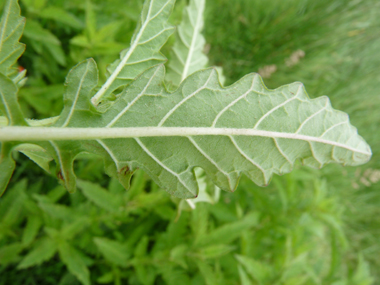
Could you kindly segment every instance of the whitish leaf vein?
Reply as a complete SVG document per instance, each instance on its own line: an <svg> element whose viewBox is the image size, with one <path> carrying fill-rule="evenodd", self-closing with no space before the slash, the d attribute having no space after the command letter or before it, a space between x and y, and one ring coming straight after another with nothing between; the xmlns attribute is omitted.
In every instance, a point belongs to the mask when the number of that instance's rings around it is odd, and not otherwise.
<svg viewBox="0 0 380 285"><path fill-rule="evenodd" d="M224 170L220 168L218 164L204 151L202 149L194 140L192 137L188 137L189 140L200 153L215 166L218 170L219 171L224 174L228 181L230 189L231 189L235 188L231 185L230 176Z"/></svg>
<svg viewBox="0 0 380 285"><path fill-rule="evenodd" d="M200 92L205 89L209 82L209 81L211 78L214 71L212 71L203 86L187 96L174 106L163 118L160 122L159 121L158 127L161 127L170 116L182 105L188 100Z"/></svg>
<svg viewBox="0 0 380 285"><path fill-rule="evenodd" d="M152 153L149 150L141 141L140 139L136 138L134 138L135 140L140 146L148 156L149 156L164 169L171 174L176 177L179 182L185 187L185 189L189 190L189 192L192 192L186 185L179 175L175 172L169 168L164 164Z"/></svg>
<svg viewBox="0 0 380 285"><path fill-rule="evenodd" d="M295 95L292 97L286 100L282 103L274 107L262 116L255 125L254 128L255 130L261 123L261 122L271 114L280 108L284 106L290 102L296 99L301 91L302 89L302 85L300 85Z"/></svg>

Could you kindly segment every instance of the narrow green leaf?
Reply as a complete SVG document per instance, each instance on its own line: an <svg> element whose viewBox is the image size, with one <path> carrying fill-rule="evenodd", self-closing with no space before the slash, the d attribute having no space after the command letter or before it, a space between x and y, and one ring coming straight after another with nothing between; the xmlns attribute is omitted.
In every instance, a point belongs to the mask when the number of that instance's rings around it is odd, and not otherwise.
<svg viewBox="0 0 380 285"><path fill-rule="evenodd" d="M197 247L201 246L230 243L241 235L243 231L249 229L258 224L259 213L255 212L245 216L241 221L237 221L232 223L226 224L216 229L211 232L200 237L195 245Z"/></svg>
<svg viewBox="0 0 380 285"><path fill-rule="evenodd" d="M32 266L39 265L44 262L49 260L54 256L57 251L57 246L55 241L50 238L46 237L42 238L37 242L35 247L24 257L22 261L18 264L17 269L24 269Z"/></svg>
<svg viewBox="0 0 380 285"><path fill-rule="evenodd" d="M205 7L205 0L190 0L189 5L184 9L182 21L177 29L176 36L176 40L172 50L172 58L169 64L169 71L167 75L168 80L172 82L176 87L186 78L191 74L206 67L208 60L207 56L203 52L205 44L205 40L201 33L203 26L203 15Z"/></svg>
<svg viewBox="0 0 380 285"><path fill-rule="evenodd" d="M53 20L57 22L59 22L76 29L80 29L83 28L83 23L74 15L57 6L50 6L43 9L43 10L39 12L39 17Z"/></svg>
<svg viewBox="0 0 380 285"><path fill-rule="evenodd" d="M38 22L32 20L28 20L25 27L24 36L25 36L31 40L32 40L43 43L48 43L56 45L60 45L60 40L48 30L44 29Z"/></svg>
<svg viewBox="0 0 380 285"><path fill-rule="evenodd" d="M27 246L32 242L33 242L35 238L39 231L42 224L40 217L34 215L30 215L27 219L27 223L25 228L23 232L22 238L22 242L23 246Z"/></svg>
<svg viewBox="0 0 380 285"><path fill-rule="evenodd" d="M107 260L113 264L123 267L129 266L128 265L128 261L131 254L131 253L127 247L119 242L112 240L111 240L104 238L94 238L94 241L96 245L101 253Z"/></svg>
<svg viewBox="0 0 380 285"><path fill-rule="evenodd" d="M249 278L249 277L241 265L238 265L239 276L240 278L241 285L252 285L252 283L250 279Z"/></svg>
<svg viewBox="0 0 380 285"><path fill-rule="evenodd" d="M72 220L74 215L74 211L73 211L68 207L66 205L58 204L54 204L50 202L46 201L47 200L45 196L40 196L34 195L35 198L39 201L38 206L46 213L51 217L58 219L65 220Z"/></svg>
<svg viewBox="0 0 380 285"><path fill-rule="evenodd" d="M4 266L17 261L20 258L18 254L20 253L23 248L21 244L22 243L11 243L13 244L6 245L0 248L0 265L4 265Z"/></svg>
<svg viewBox="0 0 380 285"><path fill-rule="evenodd" d="M96 29L97 27L96 22L97 24L96 16L93 5L91 1L92 0L86 0L85 3L85 19L86 35L90 42L92 42L94 37L96 33Z"/></svg>
<svg viewBox="0 0 380 285"><path fill-rule="evenodd" d="M216 245L211 245L204 247L200 248L196 250L195 255L204 260L209 259L219 258L235 250L236 250L236 246L224 244L214 244Z"/></svg>
<svg viewBox="0 0 380 285"><path fill-rule="evenodd" d="M136 247L134 251L134 256L137 257L142 257L146 255L147 253L149 242L149 238L146 236L144 236L139 242Z"/></svg>
<svg viewBox="0 0 380 285"><path fill-rule="evenodd" d="M358 260L358 264L354 274L351 281L352 283L350 284L361 285L369 285L374 284L374 280L371 274L370 269L369 263L365 261L362 255L360 253Z"/></svg>
<svg viewBox="0 0 380 285"><path fill-rule="evenodd" d="M80 282L85 285L90 285L90 273L83 259L82 254L79 253L78 250L73 247L66 242L61 242L58 248L61 260L66 265L68 269L73 275L77 277Z"/></svg>
<svg viewBox="0 0 380 285"><path fill-rule="evenodd" d="M123 202L120 198L120 196L114 195L109 192L95 183L80 180L76 182L84 195L91 201L96 205L110 212L115 212L119 211L120 207L122 206Z"/></svg>
<svg viewBox="0 0 380 285"><path fill-rule="evenodd" d="M184 285L188 285L192 284L190 280L189 275L183 269L177 268L169 264L166 264L161 266L158 268L161 272L163 278L166 284L171 285L177 285L179 284Z"/></svg>
<svg viewBox="0 0 380 285"><path fill-rule="evenodd" d="M188 266L186 260L187 254L189 251L189 246L185 244L181 244L175 247L170 250L170 260L176 263L185 269L188 269Z"/></svg>
<svg viewBox="0 0 380 285"><path fill-rule="evenodd" d="M17 100L17 95L18 89L12 80L8 78L4 75L0 73L0 110L8 119L8 125L19 125L26 126L27 124L25 120L20 107Z"/></svg>
<svg viewBox="0 0 380 285"><path fill-rule="evenodd" d="M89 218L85 216L76 216L74 221L71 221L65 224L61 229L61 236L68 240L72 239L75 236L86 231L87 228L91 222L90 218Z"/></svg>
<svg viewBox="0 0 380 285"><path fill-rule="evenodd" d="M111 283L114 279L114 273L115 272L112 271L108 272L104 274L98 278L97 277L97 282L101 284L106 284Z"/></svg>
<svg viewBox="0 0 380 285"><path fill-rule="evenodd" d="M16 197L15 195L12 200L10 200L8 205L4 205L6 210L3 217L2 218L2 223L3 223L9 226L12 226L25 218L24 214L23 216L24 204L25 200L28 198L25 193L25 191L27 187L27 180L25 179L20 180L22 181L17 182L17 184L11 189L16 193Z"/></svg>
<svg viewBox="0 0 380 285"><path fill-rule="evenodd" d="M165 57L159 53L162 46L167 40L174 30L167 22L168 18L171 13L175 0L146 0L144 5L140 20L135 32L132 38L130 47L122 51L120 55L120 59L111 64L108 69L109 77L104 85L100 89L92 99L93 104L97 105L102 97L112 93L115 89L128 84L146 69L155 65L165 60Z"/></svg>
<svg viewBox="0 0 380 285"><path fill-rule="evenodd" d="M60 40L53 34L48 30L43 28L38 22L28 19L25 27L24 36L31 40L35 44L39 43L44 45L58 63L64 66L66 65L66 58L62 48ZM41 49L36 51L40 53L44 51Z"/></svg>
<svg viewBox="0 0 380 285"><path fill-rule="evenodd" d="M25 18L20 16L20 8L17 0L7 0L5 4L1 21L0 26L0 73L7 76L10 72L11 67L15 64L17 60L25 50L25 45L18 42L23 32L25 22Z"/></svg>
<svg viewBox="0 0 380 285"><path fill-rule="evenodd" d="M199 270L204 278L205 281L207 285L212 285L219 284L216 276L213 269L210 265L205 262L201 260L196 260L196 263Z"/></svg>
<svg viewBox="0 0 380 285"><path fill-rule="evenodd" d="M238 261L245 269L250 275L253 278L260 284L270 284L269 281L272 276L272 268L264 263L260 262L248 257L240 255L235 255L235 256Z"/></svg>
<svg viewBox="0 0 380 285"><path fill-rule="evenodd" d="M11 155L12 155L12 148L13 144L9 143L1 143L0 164L0 198L4 193L12 176L16 164Z"/></svg>

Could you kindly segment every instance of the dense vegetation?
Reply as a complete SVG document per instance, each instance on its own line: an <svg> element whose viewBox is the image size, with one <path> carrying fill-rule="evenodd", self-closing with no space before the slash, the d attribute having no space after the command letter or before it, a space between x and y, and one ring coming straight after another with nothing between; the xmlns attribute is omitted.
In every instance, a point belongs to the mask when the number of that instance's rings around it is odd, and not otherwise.
<svg viewBox="0 0 380 285"><path fill-rule="evenodd" d="M329 94L334 107L349 113L352 122L371 145L374 155L370 163L359 168L344 168L332 165L317 171L309 168L297 168L293 173L273 179L269 187L261 189L244 177L235 193L221 193L215 204L197 203L195 210L163 191L141 171L134 176L131 189L127 192L114 180L104 175L103 166L96 157L83 156L75 165L79 189L75 194L68 194L56 181L54 175L49 176L22 155L17 156L18 167L7 191L0 201L0 284L72 284L76 282L113 284L372 284L380 278L379 229L379 135L375 128L379 125L380 98L377 89L380 80L378 52L380 41L376 32L380 25L378 1L325 0L314 2L300 0L263 2L254 0L220 1L208 0L206 12L205 34L208 44L208 56L213 64L222 66L229 84L248 73L258 70L271 88L294 81L303 81L311 95ZM62 84L69 69L78 62L93 56L102 70L117 57L118 52L128 44L141 9L141 1L48 1L24 1L21 2L23 13L28 19L23 40L28 48L18 64L28 70L28 81L19 94L25 116L38 119L60 114L62 107ZM178 24L185 1L178 1L171 22ZM169 57L170 40L163 52Z"/></svg>

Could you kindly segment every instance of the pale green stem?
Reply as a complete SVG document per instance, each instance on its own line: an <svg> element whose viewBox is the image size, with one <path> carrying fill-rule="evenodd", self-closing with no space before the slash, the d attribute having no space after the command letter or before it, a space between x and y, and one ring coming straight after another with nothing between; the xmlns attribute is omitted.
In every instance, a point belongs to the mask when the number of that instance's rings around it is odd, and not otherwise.
<svg viewBox="0 0 380 285"><path fill-rule="evenodd" d="M44 127L10 127L0 127L0 141L39 141L54 140L85 140L102 139L125 138L150 137L162 137L179 136L183 137L212 135L221 136L254 136L291 139L327 144L370 156L372 151L356 149L344 144L324 139L321 137L315 137L293 133L286 133L252 129L220 128L192 127L142 127L120 128L74 128Z"/></svg>

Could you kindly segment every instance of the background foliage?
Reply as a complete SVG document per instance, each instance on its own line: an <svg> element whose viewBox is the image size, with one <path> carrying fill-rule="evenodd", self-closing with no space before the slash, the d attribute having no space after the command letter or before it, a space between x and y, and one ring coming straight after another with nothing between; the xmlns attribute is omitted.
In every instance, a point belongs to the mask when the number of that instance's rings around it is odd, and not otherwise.
<svg viewBox="0 0 380 285"><path fill-rule="evenodd" d="M222 193L217 204L197 203L195 211L178 206L180 202L159 189L144 173L138 172L132 180L132 188L126 193L117 182L103 175L103 166L96 157L84 156L76 163L79 191L70 195L51 177L20 154L17 160L18 165L9 189L0 201L0 284L186 284L376 284L380 278L379 210L380 206L379 171L380 135L376 130L379 126L380 40L378 33L380 26L380 3L375 0L266 1L252 0L207 0L205 34L210 63L223 66L228 84L253 71L260 72L268 86L273 88L294 81L303 82L311 96L329 95L334 107L349 113L351 121L371 146L374 154L370 163L360 168L344 168L332 165L319 170L298 167L293 173L273 179L269 187L259 188L244 177L235 193ZM108 63L116 59L119 51L129 44L143 1L132 0L128 1L21 0L22 10L27 22L22 42L27 43L27 50L18 63L28 70L28 80L19 97L26 117L41 118L59 114L61 108L64 77L74 64L89 57L95 58L103 74ZM178 1L172 19L173 24L179 23L186 1ZM172 39L163 50L168 57Z"/></svg>

